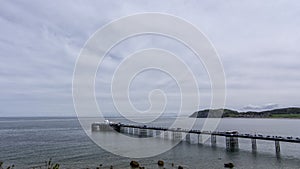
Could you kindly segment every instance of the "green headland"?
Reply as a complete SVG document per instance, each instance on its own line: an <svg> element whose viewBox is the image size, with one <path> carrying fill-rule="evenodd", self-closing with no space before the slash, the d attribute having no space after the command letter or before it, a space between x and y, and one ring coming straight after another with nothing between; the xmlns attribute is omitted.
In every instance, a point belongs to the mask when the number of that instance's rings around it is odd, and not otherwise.
<svg viewBox="0 0 300 169"><path fill-rule="evenodd" d="M215 118L219 117L224 118L291 118L300 119L300 108L295 107L291 107L289 108L283 108L270 110L262 111L247 111L245 112L228 109L207 109L198 111L193 113L190 117L199 118Z"/></svg>

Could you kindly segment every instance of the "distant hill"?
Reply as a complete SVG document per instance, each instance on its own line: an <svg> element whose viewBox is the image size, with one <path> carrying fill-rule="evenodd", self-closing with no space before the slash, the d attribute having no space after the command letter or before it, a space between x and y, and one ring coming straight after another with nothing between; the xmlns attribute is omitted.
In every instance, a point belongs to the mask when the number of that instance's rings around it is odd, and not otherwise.
<svg viewBox="0 0 300 169"><path fill-rule="evenodd" d="M240 112L233 110L228 109L207 109L199 111L196 112L191 115L190 116L190 117L199 118L220 118L218 117L225 118L230 118L228 117L235 118L300 118L300 108L292 107L290 108L284 108L271 110L263 111L258 112L254 111ZM222 115L222 110L225 112ZM211 111L211 113L208 112Z"/></svg>

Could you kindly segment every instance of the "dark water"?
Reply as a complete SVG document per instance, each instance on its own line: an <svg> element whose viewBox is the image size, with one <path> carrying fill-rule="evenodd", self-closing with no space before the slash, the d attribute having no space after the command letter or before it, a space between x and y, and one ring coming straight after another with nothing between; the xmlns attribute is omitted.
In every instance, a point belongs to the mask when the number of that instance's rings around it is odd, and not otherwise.
<svg viewBox="0 0 300 169"><path fill-rule="evenodd" d="M0 160L5 162L5 164L15 164L16 168L28 168L36 165L40 165L50 158L54 161L61 164L63 168L95 168L102 163L105 169L112 165L116 168L129 168L129 163L132 159L121 157L105 151L92 142L82 129L76 118L0 118ZM224 138L218 138L217 148L211 148L208 141L205 145L190 144L183 142L178 145L169 151L154 157L142 159L137 159L141 164L147 168L158 168L156 164L158 159L166 161L166 168L172 168L171 163L189 168L205 169L210 168L223 168L223 164L227 162L233 162L237 168L245 169L252 168L265 168L269 169L278 168L289 168L293 169L300 168L300 145L291 143L281 144L282 153L280 157L276 157L273 142L263 141L258 141L258 153L254 154L251 151L251 147L250 140L240 140L240 152L226 152L224 146ZM300 136L300 120L278 119L223 119L220 124L218 130L224 131L225 130L237 129L241 132L248 133L257 133L290 136ZM156 123L164 125L169 119L162 119ZM195 126L200 125L204 122L199 119ZM115 121L125 121L122 119L112 119Z"/></svg>

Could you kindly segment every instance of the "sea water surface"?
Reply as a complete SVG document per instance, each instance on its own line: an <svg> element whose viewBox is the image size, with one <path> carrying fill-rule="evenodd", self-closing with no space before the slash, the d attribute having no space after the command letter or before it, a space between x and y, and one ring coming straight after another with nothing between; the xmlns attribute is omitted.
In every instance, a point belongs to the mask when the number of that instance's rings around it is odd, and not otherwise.
<svg viewBox="0 0 300 169"><path fill-rule="evenodd" d="M111 165L115 168L129 168L129 163L132 159L113 154L104 150L93 142L87 135L82 128L77 118L62 117L27 117L25 118L0 118L0 161L3 161L5 165L15 164L15 168L28 168L39 165L43 165L45 161L51 158L55 163L59 163L64 168L95 168L101 164L108 169ZM211 148L209 139L204 145L190 144L183 142L168 151L153 157L137 159L144 168L158 168L157 160L165 160L165 168L176 168L179 164L185 168L200 169L205 169L209 168L216 169L223 168L223 163L233 162L236 168L246 169L255 168L264 168L268 169L285 168L295 169L300 168L300 144L294 143L281 143L281 155L276 157L274 142L270 141L257 141L257 153L252 153L251 148L251 140L247 139L239 139L239 144L240 150L237 152L227 152L225 148L225 138L221 137L217 137L217 148ZM218 131L237 130L242 133L289 136L300 136L300 120L294 119L247 119L229 118L227 119L222 119L217 129ZM155 121L150 125L161 126L167 126L174 121L174 117L165 117ZM204 119L197 119L194 128L199 130L204 123ZM128 120L121 118L108 118L109 120L117 122L130 123ZM131 143L119 143L129 145Z"/></svg>

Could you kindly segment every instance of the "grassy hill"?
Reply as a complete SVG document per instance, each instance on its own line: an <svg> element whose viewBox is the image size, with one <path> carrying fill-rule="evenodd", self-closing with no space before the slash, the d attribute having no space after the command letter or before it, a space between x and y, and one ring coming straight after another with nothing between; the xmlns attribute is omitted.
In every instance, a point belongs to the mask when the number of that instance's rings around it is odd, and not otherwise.
<svg viewBox="0 0 300 169"><path fill-rule="evenodd" d="M199 111L196 112L191 115L190 116L190 117L199 118L220 118L218 117L225 118L230 118L228 117L237 118L300 118L300 108L292 107L290 108L284 108L258 112L256 111L239 112L237 111L228 109L207 109ZM225 112L222 115L222 110Z"/></svg>

